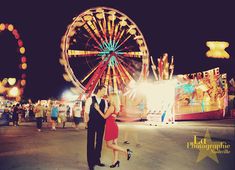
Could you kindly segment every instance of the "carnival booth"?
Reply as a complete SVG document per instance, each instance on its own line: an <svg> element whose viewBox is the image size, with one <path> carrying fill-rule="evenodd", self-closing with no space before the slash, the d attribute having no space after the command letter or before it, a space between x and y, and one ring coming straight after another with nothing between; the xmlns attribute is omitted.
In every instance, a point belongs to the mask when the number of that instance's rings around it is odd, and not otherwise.
<svg viewBox="0 0 235 170"><path fill-rule="evenodd" d="M138 85L132 86L132 92L129 92L129 95L136 91L136 93L140 93L146 97L146 102L147 114L146 119L148 124L155 125L159 123L167 123L172 122L173 124L175 120L198 120L221 119L225 117L225 114L228 107L228 99L227 74L220 74L219 67L205 71L189 74L179 75L173 76L174 64L173 56L169 65L168 60L168 55L164 54L162 58L158 59L158 67L155 66L153 61L151 57L152 65L152 69L154 74L155 80L154 82L143 82L135 83Z"/></svg>
<svg viewBox="0 0 235 170"><path fill-rule="evenodd" d="M176 94L176 104L175 106L176 120L187 120L216 119L220 119L225 117L226 109L228 105L228 91L226 78L226 74L220 74L219 68L215 68L210 70L191 74L184 75L180 75L176 76L177 81Z"/></svg>

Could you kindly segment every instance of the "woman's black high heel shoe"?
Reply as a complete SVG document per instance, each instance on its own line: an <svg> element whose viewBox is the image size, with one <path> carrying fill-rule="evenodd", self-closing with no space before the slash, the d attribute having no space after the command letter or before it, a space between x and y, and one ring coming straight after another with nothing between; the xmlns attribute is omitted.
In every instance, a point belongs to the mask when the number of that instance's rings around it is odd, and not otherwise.
<svg viewBox="0 0 235 170"><path fill-rule="evenodd" d="M129 149L127 149L127 159L128 161L131 157L131 155L132 151Z"/></svg>
<svg viewBox="0 0 235 170"><path fill-rule="evenodd" d="M109 167L111 168L115 168L117 165L119 168L120 162L121 161L115 161L117 162L113 164Z"/></svg>

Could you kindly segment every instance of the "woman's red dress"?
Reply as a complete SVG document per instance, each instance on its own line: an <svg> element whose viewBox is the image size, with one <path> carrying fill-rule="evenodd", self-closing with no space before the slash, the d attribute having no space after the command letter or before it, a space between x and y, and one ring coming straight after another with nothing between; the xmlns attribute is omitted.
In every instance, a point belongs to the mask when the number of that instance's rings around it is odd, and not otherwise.
<svg viewBox="0 0 235 170"><path fill-rule="evenodd" d="M117 124L115 120L116 120L116 115L115 117L111 115L115 115L117 114L113 113L106 119L105 130L105 140L108 141L113 140L118 138L118 128Z"/></svg>

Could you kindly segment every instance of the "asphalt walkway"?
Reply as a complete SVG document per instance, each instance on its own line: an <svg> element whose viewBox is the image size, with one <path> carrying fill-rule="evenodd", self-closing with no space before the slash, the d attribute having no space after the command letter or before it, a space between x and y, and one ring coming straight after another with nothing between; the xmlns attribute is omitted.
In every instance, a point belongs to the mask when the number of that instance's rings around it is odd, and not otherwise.
<svg viewBox="0 0 235 170"><path fill-rule="evenodd" d="M121 122L118 123L120 129L119 142L120 146L133 150L133 156L130 161L127 161L125 156L120 154L120 165L119 170L230 170L234 169L235 156L234 152L235 140L235 134L234 119L226 119L226 120L183 122L177 122L173 125L166 125L150 126L142 122L125 123ZM30 123L24 123L17 127L10 126L6 127L0 127L0 169L5 170L87 170L86 153L86 131L82 125L80 130L75 130L70 122L65 129L59 128L55 131L51 131L49 126L44 124L42 132L38 132L34 123ZM229 149L230 153L226 154L217 154L218 159L218 163L209 157L205 157L201 162L196 162L199 153L199 149L191 149L187 148L187 143L193 141L195 134L199 139L205 136L206 130L208 128L212 141L223 141L232 146ZM112 162L112 152L103 144L102 160L107 166L102 168L100 167L95 167L96 170L103 170L110 169L109 166ZM123 144L125 134L130 143L127 145Z"/></svg>

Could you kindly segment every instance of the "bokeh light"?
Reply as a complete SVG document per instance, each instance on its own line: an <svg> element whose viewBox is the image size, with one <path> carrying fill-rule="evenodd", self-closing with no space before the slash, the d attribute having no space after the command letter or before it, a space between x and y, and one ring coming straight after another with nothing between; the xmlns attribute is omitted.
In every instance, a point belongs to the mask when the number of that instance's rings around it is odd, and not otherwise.
<svg viewBox="0 0 235 170"><path fill-rule="evenodd" d="M22 57L21 58L21 62L24 63L27 61L27 60L25 56L24 56Z"/></svg>
<svg viewBox="0 0 235 170"><path fill-rule="evenodd" d="M1 23L0 26L0 31L6 30L5 29L5 24Z"/></svg>
<svg viewBox="0 0 235 170"><path fill-rule="evenodd" d="M21 86L25 86L26 84L26 80L21 80Z"/></svg>
<svg viewBox="0 0 235 170"><path fill-rule="evenodd" d="M23 47L20 48L20 53L23 54L25 53L25 48Z"/></svg>
<svg viewBox="0 0 235 170"><path fill-rule="evenodd" d="M19 91L18 87L12 87L8 92L9 97L15 97L19 96L20 92L19 94Z"/></svg>
<svg viewBox="0 0 235 170"><path fill-rule="evenodd" d="M23 41L22 40L18 40L18 46L21 47L23 46Z"/></svg>
<svg viewBox="0 0 235 170"><path fill-rule="evenodd" d="M8 82L12 87L16 82L16 78L8 78Z"/></svg>
<svg viewBox="0 0 235 170"><path fill-rule="evenodd" d="M8 30L11 31L13 31L14 27L12 24L9 24L8 26Z"/></svg>
<svg viewBox="0 0 235 170"><path fill-rule="evenodd" d="M21 66L22 69L25 70L27 69L27 64L25 63L24 62Z"/></svg>

